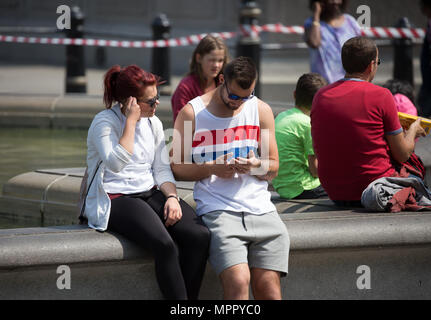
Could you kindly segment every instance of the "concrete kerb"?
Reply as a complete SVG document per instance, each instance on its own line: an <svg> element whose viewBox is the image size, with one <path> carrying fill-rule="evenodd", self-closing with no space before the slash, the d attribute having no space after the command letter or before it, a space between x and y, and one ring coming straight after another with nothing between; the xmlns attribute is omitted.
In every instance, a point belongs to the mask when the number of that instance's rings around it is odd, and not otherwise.
<svg viewBox="0 0 431 320"><path fill-rule="evenodd" d="M2 94L0 96L0 125L3 127L27 127L88 129L94 116L104 109L102 96L82 94L52 95ZM162 121L165 129L173 127L173 116L172 116L170 96L162 96L156 114ZM273 109L275 115L287 108L292 107L291 103L272 102L270 104Z"/></svg>
<svg viewBox="0 0 431 320"><path fill-rule="evenodd" d="M429 265L431 261L431 213L368 213L363 210L340 210L331 204L330 200L318 199L318 200L283 201L273 192L273 200L290 234L291 250L288 277L282 279L283 299L431 299L431 278L429 277ZM0 230L0 282L3 284L0 299L160 299L162 297L155 281L154 263L149 253L120 236L109 232L101 233L82 225ZM40 170L32 173L33 180L39 180L43 188L50 185L45 196L45 224L63 215L58 213L66 212L66 200L71 210L69 214L62 217L76 221L76 197L84 169ZM35 183L34 190L25 195L32 199L26 200L19 191L25 189L18 184L29 184L26 174L18 176L12 181L14 186L6 190L6 198L21 206L17 211L21 213L29 200L37 207L29 210L40 211L41 201L39 200L44 191ZM202 289L201 299L221 299L221 290L217 277L208 264ZM374 290L362 291L355 286L359 266L371 267ZM57 270L60 265L65 265L72 270L72 290L57 290L55 286L59 276ZM192 206L193 182L178 182L178 189L182 199L187 195ZM74 179L73 187L66 192L61 190L67 179ZM56 208L51 202L61 198ZM34 179L36 175L47 175L42 179Z"/></svg>
<svg viewBox="0 0 431 320"><path fill-rule="evenodd" d="M18 95L12 94L8 95L2 94L0 101L0 121L2 126L7 127L30 127L53 128L63 127L70 128L88 128L95 114L103 109L101 102L100 97L93 97L85 95L69 95L65 96L45 95L41 96L27 95Z"/></svg>
<svg viewBox="0 0 431 320"><path fill-rule="evenodd" d="M104 109L102 96L92 96L84 94L71 94L55 96L51 95L36 96L32 95L0 94L0 125L4 127L28 127L78 129L88 129L94 116ZM157 115L162 121L166 128L172 127L172 114L170 104L170 99L162 96Z"/></svg>
<svg viewBox="0 0 431 320"><path fill-rule="evenodd" d="M66 169L50 169L24 173L14 177L4 184L0 204L2 214L17 218L28 218L41 220L42 225L57 224L70 224L76 222L76 204L78 200L79 187L84 173L84 168L68 168ZM329 200L315 200L301 201L293 200L287 201L279 198L277 194L273 192L272 200L275 204L279 213L290 213L332 211L337 210ZM431 186L431 135L418 141L416 152L422 159L427 169L426 183ZM178 182L178 194L194 208L195 204L193 197L193 183Z"/></svg>
<svg viewBox="0 0 431 320"><path fill-rule="evenodd" d="M326 199L310 200L283 201L273 192L273 200L290 235L291 245L289 276L282 279L283 299L431 299L431 281L429 275L429 265L431 261L431 213L368 213L363 210L338 210ZM161 295L155 281L154 262L147 252L120 236L109 232L101 233L78 224L55 227L0 230L0 281L2 285L0 299L160 299ZM22 214L29 201L36 207L27 209L36 215L40 212L41 196L45 192L45 212L41 217L47 223L61 219L76 219L76 197L83 172L83 167L59 170L42 170L18 176L11 181L12 185L5 190L6 198L17 206L17 213ZM220 285L212 268L208 264L201 295L201 299L218 299L222 297ZM373 271L373 290L361 291L354 286L359 266L370 267ZM73 290L63 291L54 288L58 275L57 268L64 264L72 270ZM181 197L189 196L188 202L193 205L192 189L194 183L180 182L178 188ZM27 200L20 193L29 182L28 174L32 175L32 180L40 182L32 184L33 192L24 192ZM73 187L65 192L62 186L68 179L74 179ZM62 212L66 212L66 201L71 211L63 216ZM52 202L61 198L63 202L58 201L57 208ZM51 186L48 190L41 190L40 186ZM38 175L47 175L41 179L34 179Z"/></svg>
<svg viewBox="0 0 431 320"><path fill-rule="evenodd" d="M429 276L429 264L431 260L431 213L374 214L346 211L281 215L290 235L291 247L288 277L282 279L283 299L431 299L431 282ZM0 280L2 284L0 299L160 299L161 295L155 282L154 266L152 258L147 252L120 236L109 232L101 233L83 226L74 226L0 230ZM208 264L200 299L222 299L221 290L217 277ZM369 266L372 271L372 290L364 291L357 286L358 266ZM71 269L71 290L60 290L55 287L59 275L57 271L60 265L65 265Z"/></svg>
<svg viewBox="0 0 431 320"><path fill-rule="evenodd" d="M291 241L291 250L324 250L329 249L398 246L418 246L431 244L431 212L418 213L406 212L397 214L358 212L350 210L325 212L301 213L280 216L288 229ZM68 225L36 228L4 229L0 231L0 270L18 267L37 266L65 263L86 263L138 259L147 259L149 254L125 238L112 232L98 232L85 225ZM51 241L57 237L59 241Z"/></svg>
<svg viewBox="0 0 431 320"><path fill-rule="evenodd" d="M14 177L4 184L2 196L0 198L0 212L3 216L19 220L30 219L39 222L42 226L63 224L64 225L77 223L77 205L80 185L84 172L84 168L70 168L66 169L50 169L24 173ZM271 198L277 209L280 214L284 214L318 212L336 211L341 210L328 199L306 200L289 200L281 199L277 192L271 191L272 196ZM180 197L195 209L196 205L193 196L193 190L194 182L177 181L177 191Z"/></svg>

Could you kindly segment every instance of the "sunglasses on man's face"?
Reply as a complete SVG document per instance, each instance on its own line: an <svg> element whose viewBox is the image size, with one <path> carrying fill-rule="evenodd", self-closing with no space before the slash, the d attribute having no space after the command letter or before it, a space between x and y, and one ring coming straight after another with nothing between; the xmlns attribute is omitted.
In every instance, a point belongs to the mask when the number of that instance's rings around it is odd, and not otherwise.
<svg viewBox="0 0 431 320"><path fill-rule="evenodd" d="M145 101L141 100L137 100L138 103L144 103L150 105L151 108L153 108L157 101L158 99L159 101L160 96L158 93L155 97L149 100Z"/></svg>
<svg viewBox="0 0 431 320"><path fill-rule="evenodd" d="M230 92L226 83L224 84L225 86L228 94L228 98L231 100L239 101L238 100L246 101L254 97L255 93L255 91L254 89L250 96L245 97L241 97L237 95L230 93Z"/></svg>

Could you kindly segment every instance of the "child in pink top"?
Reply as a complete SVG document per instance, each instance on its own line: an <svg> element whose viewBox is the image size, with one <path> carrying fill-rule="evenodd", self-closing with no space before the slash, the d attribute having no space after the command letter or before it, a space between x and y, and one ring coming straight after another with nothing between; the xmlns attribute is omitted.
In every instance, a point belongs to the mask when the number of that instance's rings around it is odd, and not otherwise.
<svg viewBox="0 0 431 320"><path fill-rule="evenodd" d="M394 95L394 98L398 111L416 116L418 115L416 107L414 105L408 97L402 94L398 93Z"/></svg>
<svg viewBox="0 0 431 320"><path fill-rule="evenodd" d="M411 84L405 81L400 80L396 79L390 79L382 86L388 89L393 94L396 105L398 111L416 116L418 115L417 109L413 102L415 101L414 94L414 90Z"/></svg>

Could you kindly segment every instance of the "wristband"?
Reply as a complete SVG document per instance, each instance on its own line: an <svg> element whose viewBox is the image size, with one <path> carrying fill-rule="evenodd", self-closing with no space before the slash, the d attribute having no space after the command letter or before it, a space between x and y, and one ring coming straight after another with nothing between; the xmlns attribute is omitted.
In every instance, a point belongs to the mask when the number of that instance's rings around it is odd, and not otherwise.
<svg viewBox="0 0 431 320"><path fill-rule="evenodd" d="M320 22L316 21L313 21L312 24L316 26L320 27Z"/></svg>
<svg viewBox="0 0 431 320"><path fill-rule="evenodd" d="M175 198L179 203L180 201L180 197L177 195L170 195L166 197L166 199L173 198Z"/></svg>

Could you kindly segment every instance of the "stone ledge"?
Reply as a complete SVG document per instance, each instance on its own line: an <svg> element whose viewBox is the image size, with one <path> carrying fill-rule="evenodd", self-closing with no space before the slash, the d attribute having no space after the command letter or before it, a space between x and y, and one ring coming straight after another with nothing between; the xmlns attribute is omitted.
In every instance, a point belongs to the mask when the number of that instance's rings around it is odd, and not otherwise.
<svg viewBox="0 0 431 320"><path fill-rule="evenodd" d="M367 214L351 211L339 211L302 214L281 215L290 235L291 249L289 256L289 275L281 280L283 299L431 299L431 280L429 268L431 261L431 214ZM2 285L0 299L162 299L155 279L154 262L149 254L121 236L109 232L101 233L83 226L73 226L0 230L0 281ZM219 279L208 264L200 295L200 299L222 299L222 294ZM57 290L56 285L59 278L58 269L59 265L67 265L71 271L71 290ZM362 290L356 285L363 274L357 272L359 266L369 266L372 287L368 290Z"/></svg>
<svg viewBox="0 0 431 320"><path fill-rule="evenodd" d="M39 219L45 225L72 224L77 223L77 205L81 181L84 173L84 168L67 168L63 169L47 169L24 173L14 177L4 184L3 189L3 193L0 199L0 214L6 215L18 218L24 218ZM272 199L279 213L289 213L312 212L341 210L332 203L329 199L307 200L292 200L290 201L281 199L276 192L272 192ZM185 182L181 181L177 183L177 189L179 196L195 209L196 204L193 198L193 190L194 182Z"/></svg>
<svg viewBox="0 0 431 320"><path fill-rule="evenodd" d="M397 246L409 246L422 245L431 243L431 212L424 212L420 213L412 212L406 212L394 214L390 213L367 213L363 211L355 210L346 210L344 211L318 212L316 213L281 215L281 217L289 231L291 236L292 250L325 250L330 249L372 247Z"/></svg>
<svg viewBox="0 0 431 320"><path fill-rule="evenodd" d="M49 95L8 94L0 93L0 125L7 127L27 127L60 128L88 129L95 114L104 109L102 96L83 94ZM163 123L165 129L173 127L173 120L171 108L171 96L161 96L156 115L160 118ZM282 104L278 102L269 102L275 115L284 110L288 107L292 107L290 103Z"/></svg>
<svg viewBox="0 0 431 320"><path fill-rule="evenodd" d="M431 213L372 214L347 210L343 211L322 212L302 214L280 215L290 234L292 251L303 251L330 250L346 248L353 249L376 247L390 247L431 245ZM102 233L81 225L52 227L12 229L0 230L0 269L30 266L69 263L82 263L116 261L135 259L148 259L147 254L130 242L121 236L106 232Z"/></svg>
<svg viewBox="0 0 431 320"><path fill-rule="evenodd" d="M88 129L94 116L99 112L104 110L103 103L103 97L84 94L71 94L56 96L40 96L5 94L0 94L0 125L7 127L27 127L60 128ZM170 102L170 98L165 97L161 97L157 115L163 122L167 128L172 126L172 115Z"/></svg>
<svg viewBox="0 0 431 320"><path fill-rule="evenodd" d="M63 169L42 169L31 172L24 173L14 177L4 184L2 196L0 196L0 214L18 218L25 218L38 219L45 225L73 224L77 223L77 205L80 185L84 172L84 168L65 168ZM321 212L336 211L343 210L343 208L337 207L327 198L312 200L287 200L280 198L276 192L271 191L272 195L271 199L275 205L280 214L287 214ZM193 198L193 190L194 182L185 182L180 181L176 183L179 196L195 209L196 204ZM431 170L427 169L428 174L430 177Z"/></svg>
<svg viewBox="0 0 431 320"><path fill-rule="evenodd" d="M72 226L65 226L38 228L29 228L0 230L0 269L4 269L29 266L42 265L84 263L126 260L142 258L149 259L148 255L143 254L142 250L120 236L115 236L108 232L101 233L82 225L74 225Z"/></svg>

